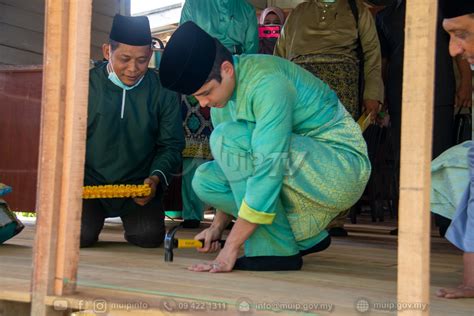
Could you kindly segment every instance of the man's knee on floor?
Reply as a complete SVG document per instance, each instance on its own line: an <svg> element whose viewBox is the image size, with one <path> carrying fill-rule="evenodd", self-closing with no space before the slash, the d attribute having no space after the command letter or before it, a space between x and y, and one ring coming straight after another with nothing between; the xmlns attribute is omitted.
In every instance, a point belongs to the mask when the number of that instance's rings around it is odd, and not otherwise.
<svg viewBox="0 0 474 316"><path fill-rule="evenodd" d="M164 240L165 234L165 227L156 227L158 228L138 232L131 234L125 233L125 239L130 243L143 248L155 248L160 246Z"/></svg>
<svg viewBox="0 0 474 316"><path fill-rule="evenodd" d="M93 232L85 230L81 230L80 243L80 247L83 248L90 247L94 245L98 240L98 236L100 235L95 232Z"/></svg>

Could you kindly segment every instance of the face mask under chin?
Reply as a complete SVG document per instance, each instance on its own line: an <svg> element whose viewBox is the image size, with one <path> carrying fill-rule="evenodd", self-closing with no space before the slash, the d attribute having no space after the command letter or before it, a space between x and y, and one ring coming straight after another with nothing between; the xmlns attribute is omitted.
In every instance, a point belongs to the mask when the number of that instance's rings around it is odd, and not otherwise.
<svg viewBox="0 0 474 316"><path fill-rule="evenodd" d="M112 62L110 56L109 62L108 66L107 64L109 74L108 75L108 79L113 83L120 88L124 90L130 90L134 88L140 84L143 78L143 75L134 85L130 86L129 86L123 83L117 75L114 70Z"/></svg>

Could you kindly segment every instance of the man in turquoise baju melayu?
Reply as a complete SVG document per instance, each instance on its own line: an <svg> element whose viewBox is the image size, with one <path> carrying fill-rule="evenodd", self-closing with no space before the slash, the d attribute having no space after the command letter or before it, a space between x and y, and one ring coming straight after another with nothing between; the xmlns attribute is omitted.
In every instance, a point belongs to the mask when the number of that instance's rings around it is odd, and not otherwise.
<svg viewBox="0 0 474 316"><path fill-rule="evenodd" d="M233 56L217 41L192 22L187 22L178 28L171 38L164 52L160 66L162 85L168 89L196 97L202 106L209 106L215 129L211 135L210 144L214 160L199 167L193 180L193 188L200 198L218 209L212 225L194 238L206 240L201 252L208 252L220 250L217 242L228 222L233 218L237 219L222 249L216 259L210 263L196 264L189 268L194 271L227 272L233 269L250 270L299 270L302 265L302 256L326 249L331 241L324 227L341 211L353 205L362 194L371 171L365 144L359 128L329 87L310 73L289 61L269 55L249 55ZM239 249L244 244L245 256L237 258Z"/></svg>
<svg viewBox="0 0 474 316"><path fill-rule="evenodd" d="M209 34L217 39L233 54L242 54L257 53L259 44L256 13L254 7L247 0L186 0L181 11L180 25L190 20L195 23ZM205 205L196 195L191 185L195 172L200 165L212 159L209 147L209 132L213 130L208 113L210 109L203 109L199 112L199 106L194 98L183 96L182 100L186 146L183 152L183 169L181 191L183 206L182 215L184 220L182 224L183 228L197 228L203 218Z"/></svg>

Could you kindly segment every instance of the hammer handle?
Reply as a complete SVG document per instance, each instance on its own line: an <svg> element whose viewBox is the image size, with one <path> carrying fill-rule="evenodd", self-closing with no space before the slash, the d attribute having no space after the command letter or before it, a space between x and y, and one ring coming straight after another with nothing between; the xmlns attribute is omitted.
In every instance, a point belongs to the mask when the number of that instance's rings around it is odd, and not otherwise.
<svg viewBox="0 0 474 316"><path fill-rule="evenodd" d="M218 240L213 240L212 242L218 241L220 244L221 248L223 248L225 244L225 240L221 240L222 239ZM201 239L198 241L202 242L202 246L201 247L205 246L204 245L204 241L205 243L204 239Z"/></svg>
<svg viewBox="0 0 474 316"><path fill-rule="evenodd" d="M176 247L179 248L202 248L204 245L204 241L203 239L199 240L189 239L176 239L177 243ZM224 246L225 242L225 240L218 240L222 248Z"/></svg>
<svg viewBox="0 0 474 316"><path fill-rule="evenodd" d="M203 242L199 241L201 240L187 239L177 239L177 248L199 248L203 247Z"/></svg>

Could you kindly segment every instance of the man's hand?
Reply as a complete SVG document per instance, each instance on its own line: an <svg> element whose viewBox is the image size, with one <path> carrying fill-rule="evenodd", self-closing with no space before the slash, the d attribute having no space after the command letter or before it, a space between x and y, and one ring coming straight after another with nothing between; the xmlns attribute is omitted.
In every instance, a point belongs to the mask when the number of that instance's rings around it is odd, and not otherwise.
<svg viewBox="0 0 474 316"><path fill-rule="evenodd" d="M146 205L148 202L154 198L156 194L156 190L160 180L159 180L158 176L150 176L144 180L144 184L149 185L151 189L151 191L150 195L146 197L134 198L134 202L139 205L142 206Z"/></svg>
<svg viewBox="0 0 474 316"><path fill-rule="evenodd" d="M209 272L213 273L218 272L230 272L234 267L240 248L244 243L253 233L258 226L258 224L251 223L246 220L238 217L231 231L226 240L224 248L220 250L219 254L214 261L210 262L195 264L189 267L188 270L198 272ZM208 250L218 250L218 245L213 245L210 241L221 237L218 235L219 229L214 232L210 231L204 231L203 234L208 241L205 244ZM198 235L196 238L203 237Z"/></svg>
<svg viewBox="0 0 474 316"><path fill-rule="evenodd" d="M188 268L189 271L200 272L209 272L214 273L227 272L231 272L234 266L238 256L239 250L238 248L233 248L225 246L220 252L214 261L202 263L194 264Z"/></svg>
<svg viewBox="0 0 474 316"><path fill-rule="evenodd" d="M204 240L204 244L202 248L197 248L198 253L199 252L206 253L211 253L219 251L221 249L219 241L217 241L221 238L223 231L211 226L198 234L193 238L196 240Z"/></svg>
<svg viewBox="0 0 474 316"><path fill-rule="evenodd" d="M371 114L371 118L373 122L376 119L377 115L377 114L381 109L381 105L378 100L373 100L368 99L364 100L364 106L363 110L366 112Z"/></svg>

